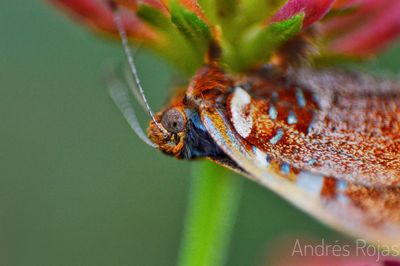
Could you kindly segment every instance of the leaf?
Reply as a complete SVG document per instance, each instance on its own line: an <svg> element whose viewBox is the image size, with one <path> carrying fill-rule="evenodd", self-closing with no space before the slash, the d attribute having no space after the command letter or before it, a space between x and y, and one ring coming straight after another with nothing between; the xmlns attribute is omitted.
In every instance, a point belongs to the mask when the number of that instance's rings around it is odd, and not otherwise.
<svg viewBox="0 0 400 266"><path fill-rule="evenodd" d="M164 31L170 31L172 25L167 17L159 10L152 7L148 5L142 5L138 7L137 12L136 12L138 17L142 19L142 20L155 27Z"/></svg>
<svg viewBox="0 0 400 266"><path fill-rule="evenodd" d="M241 56L241 66L236 66L240 69L245 69L257 63L267 62L273 51L283 43L296 35L302 29L302 25L305 15L304 13L300 13L288 19L283 21L273 23L267 26L257 26L248 31L243 37L241 44L240 42Z"/></svg>
<svg viewBox="0 0 400 266"><path fill-rule="evenodd" d="M193 44L183 35L181 31L177 29L176 25L172 23L170 19L160 10L148 5L141 5L137 11L137 16L150 25L157 31L161 39L161 40L151 48L155 49L160 54L171 62L184 72L188 74L194 73L203 61L203 54L200 54Z"/></svg>
<svg viewBox="0 0 400 266"><path fill-rule="evenodd" d="M207 50L211 40L211 33L209 28L207 24L198 16L193 12L188 10L175 0L172 0L170 4L171 20L182 34L192 45L195 50L202 54Z"/></svg>

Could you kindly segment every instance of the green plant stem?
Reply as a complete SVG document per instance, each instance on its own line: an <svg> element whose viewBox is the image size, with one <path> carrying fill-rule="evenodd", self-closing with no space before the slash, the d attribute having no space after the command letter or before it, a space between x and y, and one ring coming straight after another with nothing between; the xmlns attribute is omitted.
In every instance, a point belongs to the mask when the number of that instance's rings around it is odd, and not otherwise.
<svg viewBox="0 0 400 266"><path fill-rule="evenodd" d="M240 197L241 184L242 180L229 171L214 163L209 161L203 161L194 163L192 171L191 190L190 192L183 237L179 257L179 266L219 266L225 263L227 253L236 214L237 207Z"/></svg>

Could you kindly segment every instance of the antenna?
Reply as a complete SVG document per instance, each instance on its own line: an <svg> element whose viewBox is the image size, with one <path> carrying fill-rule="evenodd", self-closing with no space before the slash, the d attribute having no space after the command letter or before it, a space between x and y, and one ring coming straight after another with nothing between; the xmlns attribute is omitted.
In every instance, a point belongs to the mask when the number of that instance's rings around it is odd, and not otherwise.
<svg viewBox="0 0 400 266"><path fill-rule="evenodd" d="M156 120L144 94L144 92L140 82L134 62L131 50L130 49L127 36L122 20L120 13L118 11L118 7L114 0L110 0L109 3L111 10L113 11L115 23L118 31L125 54L127 58L130 70L135 82L136 86L139 90L140 95L147 110L152 120L160 131L166 133L164 134L170 135Z"/></svg>
<svg viewBox="0 0 400 266"><path fill-rule="evenodd" d="M128 86L131 93L135 98L138 103L139 103L143 110L147 111L146 105L144 102L138 89L136 83L133 78L131 73L130 68L122 68L124 69L120 69L123 71L124 79Z"/></svg>
<svg viewBox="0 0 400 266"><path fill-rule="evenodd" d="M110 94L115 103L120 110L130 126L134 131L140 139L153 148L159 147L149 139L141 128L137 118L134 110L131 105L128 92L125 86L119 80L114 72L110 72L106 80Z"/></svg>

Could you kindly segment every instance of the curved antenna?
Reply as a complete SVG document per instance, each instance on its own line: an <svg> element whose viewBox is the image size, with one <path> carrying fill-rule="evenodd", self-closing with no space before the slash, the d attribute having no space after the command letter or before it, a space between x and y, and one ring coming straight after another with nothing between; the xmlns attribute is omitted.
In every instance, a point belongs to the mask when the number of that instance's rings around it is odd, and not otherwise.
<svg viewBox="0 0 400 266"><path fill-rule="evenodd" d="M145 104L138 88L133 77L129 66L128 68L121 66L121 71L123 72L125 81L129 90L136 100L139 103L143 110L147 111L146 104ZM134 60L137 52L140 46L136 46L136 47L131 48L131 54L133 58Z"/></svg>
<svg viewBox="0 0 400 266"><path fill-rule="evenodd" d="M114 0L109 0L109 4L114 15L114 19L121 41L125 54L127 58L130 70L140 94L140 95L151 118L159 130L165 134L169 134L156 120L144 94L144 92L139 79L136 68L131 51L129 45L127 36L122 20L120 13L118 11L118 7Z"/></svg>
<svg viewBox="0 0 400 266"><path fill-rule="evenodd" d="M158 148L158 146L149 139L144 132L139 123L135 112L130 102L128 92L125 86L115 77L115 73L111 72L111 76L108 76L106 80L110 95L121 112L131 127L140 139L148 145L154 148Z"/></svg>
<svg viewBox="0 0 400 266"><path fill-rule="evenodd" d="M130 69L124 68L123 70L126 83L129 88L130 91L137 101L142 108L147 111L146 105L142 98L139 90L138 89L133 77L132 76Z"/></svg>

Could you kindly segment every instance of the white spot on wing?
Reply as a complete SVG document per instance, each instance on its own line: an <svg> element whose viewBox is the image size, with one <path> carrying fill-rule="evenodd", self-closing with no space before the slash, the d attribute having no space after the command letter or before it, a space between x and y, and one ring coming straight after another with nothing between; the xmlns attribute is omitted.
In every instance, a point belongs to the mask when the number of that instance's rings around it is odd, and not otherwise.
<svg viewBox="0 0 400 266"><path fill-rule="evenodd" d="M301 188L310 193L314 194L319 195L323 186L323 176L321 175L314 174L308 171L301 171L297 177L297 185Z"/></svg>
<svg viewBox="0 0 400 266"><path fill-rule="evenodd" d="M269 165L269 159L268 155L259 149L254 146L253 147L253 151L255 155L257 161L261 166L265 166L268 167Z"/></svg>
<svg viewBox="0 0 400 266"><path fill-rule="evenodd" d="M347 183L343 180L338 180L337 183L336 187L338 192L337 199L340 202L344 204L347 204L349 201L348 196L346 194L347 187Z"/></svg>
<svg viewBox="0 0 400 266"><path fill-rule="evenodd" d="M250 134L253 125L253 121L251 115L246 116L245 111L247 106L251 101L251 97L246 91L239 87L236 87L232 98L230 107L232 115L232 121L235 128L239 135L245 138Z"/></svg>

